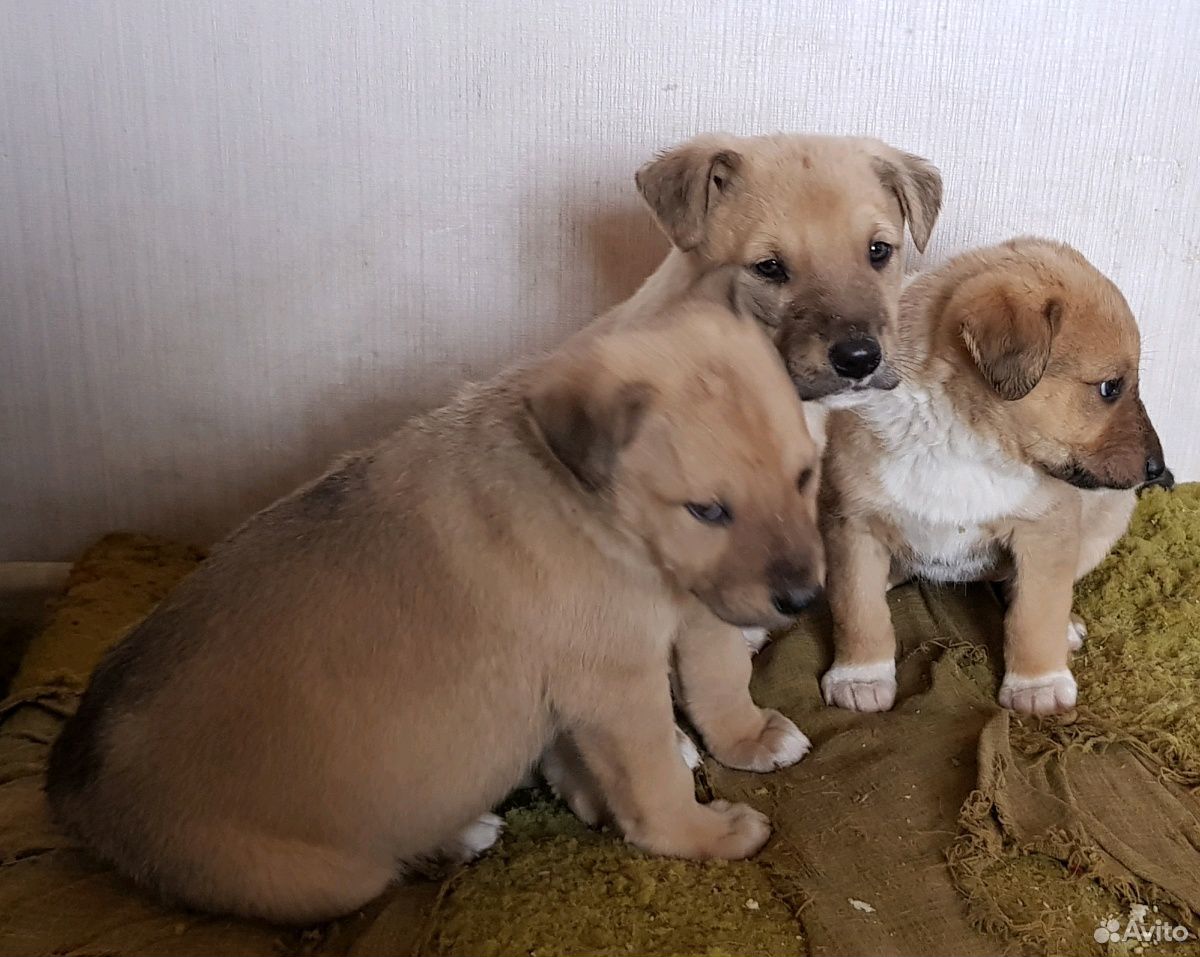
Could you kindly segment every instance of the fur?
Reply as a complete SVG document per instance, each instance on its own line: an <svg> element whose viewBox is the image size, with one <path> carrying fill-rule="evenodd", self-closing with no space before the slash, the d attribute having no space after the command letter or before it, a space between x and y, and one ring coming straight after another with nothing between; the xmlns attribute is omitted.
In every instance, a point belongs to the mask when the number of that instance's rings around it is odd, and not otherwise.
<svg viewBox="0 0 1200 957"><path fill-rule="evenodd" d="M628 840L654 853L692 858L740 858L754 853L770 834L766 817L744 805L698 804L674 725L668 675L676 648L693 643L678 674L688 704L706 717L706 743L731 762L763 770L800 757L808 743L785 717L755 708L747 691L748 657L739 629L779 626L776 591L814 588L824 572L819 535L797 478L817 465L817 453L780 360L753 323L699 297L679 303L651 329L588 330L549 357L524 364L459 396L253 517L105 658L51 753L46 791L57 819L99 857L158 894L197 908L289 922L314 922L356 909L406 871L435 858L467 859L495 841L500 823L487 813L520 783L551 742L570 743L604 807ZM721 500L734 517L729 523L704 525L684 505ZM686 627L703 612L728 642L701 640Z"/></svg>
<svg viewBox="0 0 1200 957"><path fill-rule="evenodd" d="M1073 708L1076 694L1068 667L1068 652L1081 644L1084 630L1070 615L1072 582L1096 566L1127 527L1138 486L1166 475L1160 443L1137 394L1139 339L1135 320L1118 289L1072 248L1045 240L1024 238L960 256L908 285L903 295L895 360L902 382L889 394L868 393L844 400L829 418L821 523L829 561L827 585L834 620L835 664L822 682L827 702L864 711L890 707L895 695L894 675L871 677L863 672L895 657L895 643L884 595L889 584L914 575L940 582L1010 580L1001 703L1020 711L1045 713ZM1104 381L1120 383L1108 400L1099 391Z"/></svg>

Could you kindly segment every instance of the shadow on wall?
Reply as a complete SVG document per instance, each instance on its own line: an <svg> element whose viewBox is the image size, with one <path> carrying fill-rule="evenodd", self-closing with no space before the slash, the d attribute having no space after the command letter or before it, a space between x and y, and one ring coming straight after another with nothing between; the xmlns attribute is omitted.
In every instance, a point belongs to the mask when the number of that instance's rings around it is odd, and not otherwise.
<svg viewBox="0 0 1200 957"><path fill-rule="evenodd" d="M328 470L339 457L374 444L401 427L408 420L431 406L402 396L399 388L393 396L378 396L378 382L388 376L379 374L360 383L346 382L324 388L321 393L310 398L302 425L303 438L289 454L260 462L259 476L244 489L242 513L236 524L218 536L225 534L247 517ZM395 381L402 382L402 377L396 374Z"/></svg>
<svg viewBox="0 0 1200 957"><path fill-rule="evenodd" d="M512 361L557 344L598 314L631 296L667 254L670 245L641 204L629 203L599 211L566 202L526 221L517 258L525 293L546 276L547 266L557 264L553 302L559 303L560 315L529 329L532 309L507 318L513 331L510 355L495 355L479 340L461 341L452 367L463 372L457 380L444 382L443 397L449 396L467 380L487 378ZM303 418L303 438L294 448L260 461L224 517L235 516L238 523L278 498L321 474L341 455L378 442L412 417L445 400L416 401L405 387L406 371L392 367L327 387L308 400ZM194 530L191 537L202 541L228 533L213 528L211 515L196 514L187 522L182 515L162 523L163 527ZM591 262L570 261L572 250L585 250ZM572 312L593 303L592 315ZM539 290L539 300L545 302L544 291Z"/></svg>
<svg viewBox="0 0 1200 957"><path fill-rule="evenodd" d="M600 212L592 220L587 229L588 246L595 261L596 300L604 310L630 297L666 256L671 247L644 207L630 204L618 209Z"/></svg>

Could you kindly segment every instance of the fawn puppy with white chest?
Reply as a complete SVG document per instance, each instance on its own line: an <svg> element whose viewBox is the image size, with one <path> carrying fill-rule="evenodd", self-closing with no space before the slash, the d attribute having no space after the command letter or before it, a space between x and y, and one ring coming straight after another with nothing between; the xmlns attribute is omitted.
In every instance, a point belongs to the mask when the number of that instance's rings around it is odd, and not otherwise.
<svg viewBox="0 0 1200 957"><path fill-rule="evenodd" d="M835 662L821 682L827 703L862 711L888 710L896 700L895 639L885 598L889 585L913 576L944 582L995 580L1009 583L1000 704L1022 713L1048 714L1073 708L1077 691L1067 658L1084 633L1071 614L1073 583L1099 563L1128 525L1139 485L1170 482L1159 440L1138 394L1139 332L1134 318L1119 289L1071 247L1041 239L1022 238L960 256L914 280L903 293L895 358L901 384L887 396L862 395L830 414L820 521L827 549L827 591L834 622Z"/></svg>

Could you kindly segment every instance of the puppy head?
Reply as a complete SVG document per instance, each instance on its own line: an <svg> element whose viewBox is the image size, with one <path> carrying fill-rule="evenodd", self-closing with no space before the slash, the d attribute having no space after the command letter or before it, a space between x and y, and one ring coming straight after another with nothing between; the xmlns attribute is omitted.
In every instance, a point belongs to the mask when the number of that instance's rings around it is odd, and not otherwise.
<svg viewBox="0 0 1200 957"><path fill-rule="evenodd" d="M1160 442L1138 394L1139 335L1135 319L1119 289L1072 248L1040 240L1022 239L1004 245L993 263L961 285L947 302L952 324L981 383L1004 403L1005 433L1017 444L1027 461L1053 476L1082 488L1129 488L1163 480L1167 473Z"/></svg>
<svg viewBox="0 0 1200 957"><path fill-rule="evenodd" d="M942 182L938 171L925 160L868 138L781 135L761 137L702 136L661 155L637 172L636 186L675 247L698 260L702 269L734 265L734 299L770 332L801 398L814 399L854 389L895 387L899 379L886 361L893 342L902 277L899 251L906 221L918 250L925 248L941 207Z"/></svg>
<svg viewBox="0 0 1200 957"><path fill-rule="evenodd" d="M677 591L693 594L723 620L742 627L777 627L799 611L816 593L823 578L823 555L815 522L818 452L806 429L803 413L777 357L754 323L711 305L693 308L668 326L598 337L552 361L526 398L527 406L547 449L581 493L594 499L622 535L635 541Z"/></svg>

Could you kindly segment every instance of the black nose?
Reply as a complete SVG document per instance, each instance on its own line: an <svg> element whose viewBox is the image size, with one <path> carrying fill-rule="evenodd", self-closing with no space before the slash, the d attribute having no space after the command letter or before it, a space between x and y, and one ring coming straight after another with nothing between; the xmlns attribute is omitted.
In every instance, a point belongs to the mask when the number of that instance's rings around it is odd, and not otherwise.
<svg viewBox="0 0 1200 957"><path fill-rule="evenodd" d="M867 337L860 337L837 342L829 348L829 360L834 369L840 376L851 379L861 379L871 374L879 366L882 356L881 348L877 340Z"/></svg>
<svg viewBox="0 0 1200 957"><path fill-rule="evenodd" d="M1145 464L1145 477L1147 485L1158 485L1169 490L1175 486L1175 479L1170 470L1166 467L1161 455L1153 453L1147 457Z"/></svg>
<svg viewBox="0 0 1200 957"><path fill-rule="evenodd" d="M789 617L798 615L811 603L816 596L818 589L812 586L801 586L782 589L772 592L772 603L776 610Z"/></svg>

